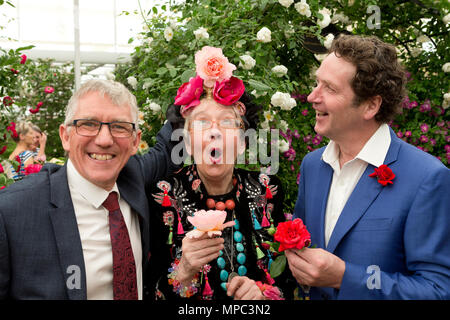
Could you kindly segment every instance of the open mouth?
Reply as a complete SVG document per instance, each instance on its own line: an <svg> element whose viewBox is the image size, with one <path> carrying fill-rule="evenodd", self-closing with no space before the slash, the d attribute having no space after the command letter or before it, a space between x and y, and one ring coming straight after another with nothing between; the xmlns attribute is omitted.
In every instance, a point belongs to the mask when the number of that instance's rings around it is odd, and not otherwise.
<svg viewBox="0 0 450 320"><path fill-rule="evenodd" d="M109 154L102 154L90 153L88 154L91 159L103 161L110 160L114 158L116 156Z"/></svg>
<svg viewBox="0 0 450 320"><path fill-rule="evenodd" d="M216 164L221 162L222 156L222 150L219 148L212 148L210 151L210 155L209 153L211 163Z"/></svg>
<svg viewBox="0 0 450 320"><path fill-rule="evenodd" d="M327 116L328 114L329 113L323 112L321 112L316 110L316 116L319 117Z"/></svg>

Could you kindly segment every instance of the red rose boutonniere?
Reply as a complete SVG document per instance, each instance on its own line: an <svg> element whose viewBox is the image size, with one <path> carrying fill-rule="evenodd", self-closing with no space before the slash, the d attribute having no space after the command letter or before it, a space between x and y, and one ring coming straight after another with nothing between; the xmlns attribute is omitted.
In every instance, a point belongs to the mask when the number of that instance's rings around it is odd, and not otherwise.
<svg viewBox="0 0 450 320"><path fill-rule="evenodd" d="M383 186L385 186L389 184L393 184L392 180L395 178L395 174L392 171L388 166L383 164L384 165L381 165L377 168L375 168L373 173L368 176L371 177L376 177L378 182L379 183Z"/></svg>

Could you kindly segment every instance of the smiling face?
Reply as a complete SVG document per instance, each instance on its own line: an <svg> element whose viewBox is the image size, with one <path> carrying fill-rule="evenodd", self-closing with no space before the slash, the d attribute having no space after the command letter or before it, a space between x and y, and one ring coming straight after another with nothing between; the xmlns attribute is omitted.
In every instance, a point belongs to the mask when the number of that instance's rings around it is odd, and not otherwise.
<svg viewBox="0 0 450 320"><path fill-rule="evenodd" d="M336 141L342 141L353 135L359 130L364 128L364 108L354 105L355 94L351 86L351 82L356 72L356 67L342 58L337 57L334 53L330 53L324 60L316 73L317 85L308 97L308 100L316 111L316 123L314 128L317 133Z"/></svg>
<svg viewBox="0 0 450 320"><path fill-rule="evenodd" d="M245 144L244 140L240 138L240 128L233 129L220 127L236 122L241 123L241 120L232 107L221 105L211 99L204 99L188 116L189 138L186 142L187 150L194 158L198 170L203 178L218 181L233 172L234 167L238 154L245 152ZM207 121L212 121L212 127L207 129L201 129L200 126Z"/></svg>
<svg viewBox="0 0 450 320"><path fill-rule="evenodd" d="M79 174L92 183L108 191L113 187L121 170L132 155L136 154L142 132L134 132L131 137L125 138L116 138L111 136L109 129L107 125L103 125L98 135L91 137L82 136L77 133L75 127L62 125L60 127L60 137L64 148L69 154L69 158L75 167ZM91 119L104 122L119 121L133 122L130 106L126 105L117 106L113 104L110 98L106 94L103 98L98 92L88 92L78 100L78 106L72 119Z"/></svg>

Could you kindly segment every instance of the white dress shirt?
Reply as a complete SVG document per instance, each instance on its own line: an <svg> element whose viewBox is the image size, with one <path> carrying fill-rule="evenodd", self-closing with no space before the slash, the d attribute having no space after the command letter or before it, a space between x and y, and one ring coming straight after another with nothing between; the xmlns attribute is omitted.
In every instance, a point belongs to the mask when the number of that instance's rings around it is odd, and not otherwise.
<svg viewBox="0 0 450 320"><path fill-rule="evenodd" d="M86 273L87 295L87 299L92 300L113 300L113 262L111 242L109 230L109 211L101 205L108 198L109 192L91 183L80 175L70 160L68 160L67 169L67 174L70 192L73 203L81 240ZM142 246L138 215L131 211L130 207L120 196L116 183L112 190L118 193L119 201L119 205L127 227L136 265L138 296L142 300Z"/></svg>
<svg viewBox="0 0 450 320"><path fill-rule="evenodd" d="M340 152L339 147L334 141L330 141L322 155L322 160L327 163L332 167L334 172L328 198L326 210L325 223L325 245L327 246L332 233L340 215L347 201L365 170L369 163L377 167L383 164L391 142L390 131L387 124L382 124L367 142L355 158L345 163L341 169L339 161L339 156Z"/></svg>

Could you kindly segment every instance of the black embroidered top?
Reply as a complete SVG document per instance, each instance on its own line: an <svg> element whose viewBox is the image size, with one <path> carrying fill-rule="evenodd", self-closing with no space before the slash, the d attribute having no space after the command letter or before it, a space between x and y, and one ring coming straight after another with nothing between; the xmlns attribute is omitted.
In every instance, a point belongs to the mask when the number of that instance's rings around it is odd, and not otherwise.
<svg viewBox="0 0 450 320"><path fill-rule="evenodd" d="M226 209L227 215L226 221L230 221L235 217L239 222L239 229L243 237L244 254L246 257L244 265L247 270L246 276L256 281L270 284L272 279L269 275L269 266L275 259L277 255L264 241L273 241L273 234L278 223L284 221L283 204L284 195L279 179L275 176L271 176L258 172L253 172L236 168L233 174L233 188L231 192L218 196L209 196L197 172L195 164L184 168L170 178L158 182L150 195L150 215L151 253L150 266L147 278L150 299L172 299L179 297L174 291L174 287L168 284L168 276L172 263L177 259L181 259L181 252L182 240L187 232L194 228L186 218L199 210L208 210L206 203L208 199L225 202L230 199L234 201L236 207L232 210ZM227 272L236 271L241 264L237 262L237 251L233 242L233 228L223 229L225 269ZM209 263L211 268L207 274L209 285L213 291L212 300L227 299L226 291L221 287L220 270L216 259ZM273 286L277 286L283 293L284 298L290 299L296 286L295 280L286 265L285 271L280 276L276 277ZM191 298L202 299L209 298L203 295L205 283L203 273L199 276L201 284L199 291Z"/></svg>

